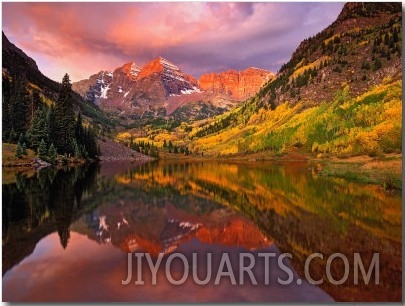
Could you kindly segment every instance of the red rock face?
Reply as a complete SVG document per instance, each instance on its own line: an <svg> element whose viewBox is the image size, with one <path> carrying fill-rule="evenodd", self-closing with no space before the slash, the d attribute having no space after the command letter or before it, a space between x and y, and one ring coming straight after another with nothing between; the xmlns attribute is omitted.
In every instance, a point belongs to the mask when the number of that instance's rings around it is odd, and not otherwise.
<svg viewBox="0 0 405 306"><path fill-rule="evenodd" d="M134 63L127 63L111 72L101 71L88 79L73 83L73 89L92 102L98 104L102 109L128 115L133 114L151 117L160 117L169 115L178 108L190 103L194 103L198 101L204 101L213 105L222 111L229 109L257 93L261 86L275 76L271 72L255 68L249 68L240 72L233 70L221 73L214 73L203 75L198 82L194 77L183 72L179 67L162 57L158 57L145 65L142 69Z"/></svg>
<svg viewBox="0 0 405 306"><path fill-rule="evenodd" d="M140 72L126 102L132 109L132 111L140 115L148 115L157 116L166 115L167 100L171 97L186 95L199 92L197 86L197 82L193 77L182 72L179 67L178 67L164 58L158 57L144 66Z"/></svg>
<svg viewBox="0 0 405 306"><path fill-rule="evenodd" d="M164 58L158 57L147 64L143 67L139 74L137 78L137 83L145 79L158 79L165 88L168 95L178 95L188 91L196 91L197 81L190 75L188 75L181 71L180 68L175 65Z"/></svg>
<svg viewBox="0 0 405 306"><path fill-rule="evenodd" d="M130 79L135 80L138 76L140 71L140 67L135 64L136 63L131 62L124 64L122 67L118 68L114 71L114 75L117 71L117 73L121 71L123 73Z"/></svg>
<svg viewBox="0 0 405 306"><path fill-rule="evenodd" d="M275 77L274 73L265 70L254 68L249 68L239 72L234 70L218 73L213 73L202 75L199 80L198 83L201 90L206 91L215 95L223 95L234 99L241 100L247 99L257 93L262 86L270 80Z"/></svg>
<svg viewBox="0 0 405 306"><path fill-rule="evenodd" d="M156 73L163 73L164 69L164 67L160 59L162 58L156 58L144 66L139 74L138 79L140 80L144 78L150 77L152 75Z"/></svg>

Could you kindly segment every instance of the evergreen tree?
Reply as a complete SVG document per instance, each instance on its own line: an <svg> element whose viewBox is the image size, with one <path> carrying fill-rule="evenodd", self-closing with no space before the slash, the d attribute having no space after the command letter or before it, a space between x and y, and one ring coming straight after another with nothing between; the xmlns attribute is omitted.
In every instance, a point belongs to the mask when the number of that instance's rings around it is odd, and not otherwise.
<svg viewBox="0 0 405 306"><path fill-rule="evenodd" d="M17 134L24 133L28 130L29 122L29 112L30 98L29 93L27 89L27 85L26 80L22 79L18 79L12 87L9 114L10 118L12 121L12 126Z"/></svg>
<svg viewBox="0 0 405 306"><path fill-rule="evenodd" d="M96 135L93 129L89 128L85 130L85 136L84 145L88 154L88 157L91 158L97 158L99 155L99 149L97 145L96 139Z"/></svg>
<svg viewBox="0 0 405 306"><path fill-rule="evenodd" d="M49 123L49 139L51 143L55 143L55 140L57 136L57 125L55 121L56 116L55 115L55 107L53 106L52 105L49 109L48 119Z"/></svg>
<svg viewBox="0 0 405 306"><path fill-rule="evenodd" d="M68 158L66 154L67 153L63 154L62 158L61 161L62 159L62 164L65 165L68 163Z"/></svg>
<svg viewBox="0 0 405 306"><path fill-rule="evenodd" d="M18 143L22 145L25 141L24 135L21 133L20 133L18 141Z"/></svg>
<svg viewBox="0 0 405 306"><path fill-rule="evenodd" d="M42 104L42 100L38 91L36 90L34 91L33 92L31 98L31 107L30 116L31 120L29 121L32 121L34 117L34 115L36 111Z"/></svg>
<svg viewBox="0 0 405 306"><path fill-rule="evenodd" d="M24 155L28 155L27 148L26 147L26 143L24 142L22 146L22 154Z"/></svg>
<svg viewBox="0 0 405 306"><path fill-rule="evenodd" d="M81 157L81 152L78 144L75 138L74 140L73 138L74 157L79 158Z"/></svg>
<svg viewBox="0 0 405 306"><path fill-rule="evenodd" d="M38 150L38 154L40 159L45 160L47 159L47 151L45 141L42 139L39 146Z"/></svg>
<svg viewBox="0 0 405 306"><path fill-rule="evenodd" d="M8 140L11 144L12 143L16 142L17 134L15 132L13 126L10 131Z"/></svg>
<svg viewBox="0 0 405 306"><path fill-rule="evenodd" d="M85 135L83 126L81 113L79 111L78 117L76 121L75 132L75 138L78 144L85 142L84 141L84 139Z"/></svg>
<svg viewBox="0 0 405 306"><path fill-rule="evenodd" d="M38 108L35 113L29 130L29 136L32 149L37 149L42 139L44 140L46 144L49 143L50 128L49 113L48 109L44 106Z"/></svg>
<svg viewBox="0 0 405 306"><path fill-rule="evenodd" d="M77 148L73 141L73 152L76 157L92 158L93 159L99 156L99 148L96 141L96 132L91 128L86 128L83 126L81 114L79 113L78 117L76 121L75 130L75 137Z"/></svg>
<svg viewBox="0 0 405 306"><path fill-rule="evenodd" d="M18 142L16 151L16 155L15 156L20 159L21 158L22 158L23 153L23 149L21 144L22 143Z"/></svg>
<svg viewBox="0 0 405 306"><path fill-rule="evenodd" d="M62 84L58 99L55 106L54 115L53 119L55 123L54 137L54 141L57 149L60 153L73 153L73 142L75 131L75 118L74 114L72 92L70 80L68 74L65 74L62 81Z"/></svg>
<svg viewBox="0 0 405 306"><path fill-rule="evenodd" d="M10 111L10 86L11 86L9 78L7 76L3 76L2 81L2 117L3 141L9 141L10 131L12 127L12 121Z"/></svg>
<svg viewBox="0 0 405 306"><path fill-rule="evenodd" d="M26 132L28 127L29 105L30 97L27 88L27 84L25 80L18 76L13 76L10 80L7 76L2 78L4 79L2 83L4 87L2 93L2 110L3 138L10 135L10 131L13 129L18 135ZM17 140L13 139L13 143Z"/></svg>
<svg viewBox="0 0 405 306"><path fill-rule="evenodd" d="M50 163L55 164L57 163L57 157L58 157L56 149L53 144L54 143L52 143L49 149L48 153L49 159L48 159Z"/></svg>

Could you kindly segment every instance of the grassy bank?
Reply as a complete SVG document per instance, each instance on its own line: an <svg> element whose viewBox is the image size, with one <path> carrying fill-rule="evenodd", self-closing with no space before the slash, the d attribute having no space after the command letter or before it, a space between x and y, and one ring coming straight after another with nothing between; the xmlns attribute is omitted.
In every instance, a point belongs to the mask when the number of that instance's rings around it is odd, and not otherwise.
<svg viewBox="0 0 405 306"><path fill-rule="evenodd" d="M402 154L389 154L380 157L358 156L342 159L336 158L312 160L311 164L316 171L318 171L319 175L344 178L355 182L380 185L385 190L391 192L402 190Z"/></svg>
<svg viewBox="0 0 405 306"><path fill-rule="evenodd" d="M27 155L22 155L21 159L16 157L17 146L16 144L6 143L2 143L2 166L5 167L29 167L34 159L36 158L35 152L31 149L27 149Z"/></svg>

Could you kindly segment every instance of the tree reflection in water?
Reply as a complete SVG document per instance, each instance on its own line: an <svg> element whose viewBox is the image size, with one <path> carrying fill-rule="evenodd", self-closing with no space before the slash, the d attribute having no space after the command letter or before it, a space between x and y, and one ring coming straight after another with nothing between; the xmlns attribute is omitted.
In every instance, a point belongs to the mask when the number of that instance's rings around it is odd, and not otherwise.
<svg viewBox="0 0 405 306"><path fill-rule="evenodd" d="M325 281L320 287L337 301L399 301L401 297L402 262L401 257L402 240L401 194L388 194L378 186L358 184L341 179L323 177L309 171L306 163L272 164L240 164L209 162L161 162L136 165L129 163L106 163L62 170L48 169L41 171L33 178L17 177L16 183L3 186L3 274L30 254L41 239L53 232L59 233L61 247L69 249L70 230L79 233L100 244L110 243L126 252L146 251L155 255L162 251L169 253L192 239L197 239L204 243L243 247L247 249L261 248L272 242L283 253L293 254L292 265L300 277L304 276L304 262L309 255L316 252L323 253L325 260L313 261L310 272L313 279L321 279L325 274L325 261L332 254L338 252L346 256L352 269L354 252L360 252L367 268L373 253L380 252L380 285L354 285L352 280L339 287ZM337 280L343 276L342 263L337 260L332 263L331 273ZM348 278L353 280L353 268Z"/></svg>

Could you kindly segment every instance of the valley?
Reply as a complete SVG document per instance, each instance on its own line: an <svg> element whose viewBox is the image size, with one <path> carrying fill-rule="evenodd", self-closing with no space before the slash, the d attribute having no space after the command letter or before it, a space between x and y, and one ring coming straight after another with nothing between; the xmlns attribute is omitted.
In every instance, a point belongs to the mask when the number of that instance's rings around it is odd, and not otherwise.
<svg viewBox="0 0 405 306"><path fill-rule="evenodd" d="M402 300L402 142L402 3L256 3L57 3L4 3L2 42L2 146L3 300L9 302L332 302L398 302ZM194 254L212 254L217 268L220 255L230 255L220 286L211 281L202 286L191 283L191 277L174 287L162 265L156 271L159 285L149 285L152 276L146 268L132 273L146 282L124 285L127 259L144 256L170 264L175 252L188 262ZM261 278L270 271L271 284L247 282L235 286L230 275L233 269L241 280L245 271ZM251 269L235 258L243 252L250 260L268 254L277 260ZM213 267L201 261L193 267L208 275ZM180 279L182 267L173 261L174 279ZM360 274L356 255L360 255ZM62 74L60 81L51 79ZM302 33L311 33L302 40Z"/></svg>
<svg viewBox="0 0 405 306"><path fill-rule="evenodd" d="M150 154L143 146L154 147L154 158L161 156L165 158L222 158L249 160L305 159L326 161L336 157L342 161L353 156L366 155L383 162L387 154L402 154L402 110L401 19L400 12L394 4L379 6L369 5L365 11L359 6L347 3L334 23L318 34L302 42L289 61L283 65L277 74L259 68L248 68L242 71L229 70L225 72L203 74L198 79L182 71L177 65L162 57L158 57L141 67L134 62L129 62L111 71L103 70L71 85L75 111L83 114L85 122L91 124L93 133L113 140L139 153ZM38 103L51 103L57 96L58 85L41 74L34 61L9 42L3 32L3 77L24 70L30 86L29 93L37 97ZM6 114L3 118L3 140L9 136Z"/></svg>

